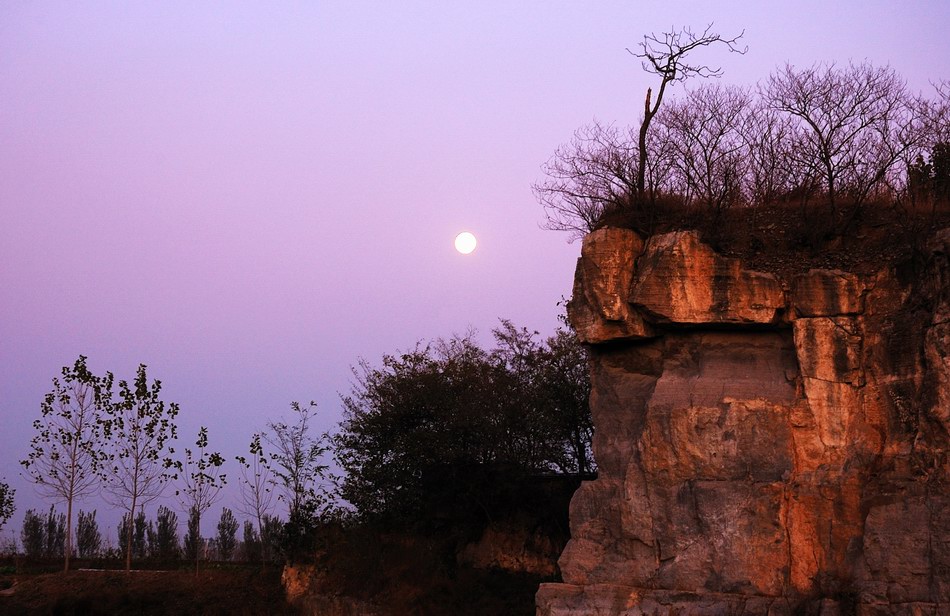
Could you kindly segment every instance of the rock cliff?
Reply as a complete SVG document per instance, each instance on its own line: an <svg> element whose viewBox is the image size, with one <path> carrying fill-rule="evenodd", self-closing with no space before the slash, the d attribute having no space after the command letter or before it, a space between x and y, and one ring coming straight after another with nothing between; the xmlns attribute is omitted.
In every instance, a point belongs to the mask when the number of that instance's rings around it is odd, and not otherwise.
<svg viewBox="0 0 950 616"><path fill-rule="evenodd" d="M539 616L639 614L950 614L950 467L947 456L950 425L950 232L936 234L927 262L915 269L886 265L874 274L818 269L787 278L746 269L740 260L719 255L690 231L643 238L629 230L604 228L585 237L568 314L582 341L590 345L597 479L580 486L570 507L572 538L559 560L563 583L542 585L536 597Z"/></svg>

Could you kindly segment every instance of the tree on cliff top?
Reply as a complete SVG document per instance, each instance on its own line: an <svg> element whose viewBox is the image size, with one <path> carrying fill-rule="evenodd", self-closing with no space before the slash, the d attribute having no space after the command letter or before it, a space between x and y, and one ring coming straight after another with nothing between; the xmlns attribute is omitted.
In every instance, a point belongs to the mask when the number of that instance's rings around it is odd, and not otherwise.
<svg viewBox="0 0 950 616"><path fill-rule="evenodd" d="M651 126L660 110L668 85L695 77L709 78L722 76L722 69L708 65L687 62L687 57L697 49L722 44L731 52L743 54L747 51L737 45L743 33L730 39L713 32L711 23L703 32L695 32L689 28L644 36L639 53L629 52L641 59L644 71L661 77L655 99L652 88L648 88L639 129L627 132L610 125L595 124L577 130L571 143L560 147L542 167L547 179L533 186L534 193L545 209L545 227L552 230L567 230L578 236L594 229L605 213L634 209L644 215L643 226L652 226L653 208L647 206L656 200L658 190L667 175L666 167L670 161L668 144L661 138L655 140Z"/></svg>
<svg viewBox="0 0 950 616"><path fill-rule="evenodd" d="M770 77L765 89L765 98L775 109L788 114L801 122L795 149L802 175L815 175L823 182L832 220L837 216L839 193L845 192L860 206L875 187L886 179L889 171L915 143L921 132L903 81L890 67L875 67L867 63L853 64L839 68L832 63L800 69L787 65Z"/></svg>
<svg viewBox="0 0 950 616"><path fill-rule="evenodd" d="M730 52L742 54L746 53L747 47L740 49L737 45L744 32L733 38L727 38L711 31L713 24L709 24L702 33L695 32L688 27L663 33L659 36L655 34L646 35L640 45L641 52L632 54L641 59L643 70L661 77L655 98L651 102L652 88L647 89L644 106L644 111L638 135L638 166L636 182L637 198L640 204L644 203L646 187L645 183L648 151L647 146L647 137L650 125L660 108L667 86L693 77L706 78L722 76L722 68L701 64L686 63L687 56L696 49L719 44L724 45Z"/></svg>

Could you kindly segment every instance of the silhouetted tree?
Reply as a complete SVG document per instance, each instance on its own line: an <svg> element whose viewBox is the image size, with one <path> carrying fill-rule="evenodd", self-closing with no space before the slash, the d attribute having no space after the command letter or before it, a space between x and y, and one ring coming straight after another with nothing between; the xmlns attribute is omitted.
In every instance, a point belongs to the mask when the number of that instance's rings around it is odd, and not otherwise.
<svg viewBox="0 0 950 616"><path fill-rule="evenodd" d="M220 560L229 561L233 557L237 542L236 535L239 525L231 510L227 508L223 508L217 527L217 542L218 556Z"/></svg>
<svg viewBox="0 0 950 616"><path fill-rule="evenodd" d="M10 487L7 483L0 481L0 529L1 531L3 526L15 512L15 501L14 503L15 490Z"/></svg>
<svg viewBox="0 0 950 616"><path fill-rule="evenodd" d="M263 518L271 512L274 493L274 476L270 466L269 459L263 447L261 433L255 433L252 437L249 447L249 457L237 456L236 460L241 464L241 504L239 508L243 514L249 516L255 521L258 538L263 534ZM265 557L262 552L260 558L263 562ZM247 531L245 523L245 536Z"/></svg>
<svg viewBox="0 0 950 616"><path fill-rule="evenodd" d="M275 562L279 561L282 555L282 547L284 544L285 525L283 521L276 516L266 515L262 519L262 530L260 534L262 554L265 562Z"/></svg>
<svg viewBox="0 0 950 616"><path fill-rule="evenodd" d="M480 348L470 336L438 341L398 355L385 355L379 368L362 362L352 394L344 398L345 417L334 440L337 461L346 472L341 494L361 515L399 520L430 519L434 508L454 507L456 511L478 509L497 492L517 489L517 482L527 475L553 472L583 473L591 471L587 367L586 356L567 333L541 344L534 339L535 334L504 321L495 332L497 348L489 352Z"/></svg>
<svg viewBox="0 0 950 616"><path fill-rule="evenodd" d="M796 174L793 149L796 138L795 128L789 116L774 109L760 98L750 102L746 113L742 116L741 135L745 147L742 156L745 173L743 177L746 184L745 192L753 206L774 203L788 196L798 184L799 180Z"/></svg>
<svg viewBox="0 0 950 616"><path fill-rule="evenodd" d="M98 377L89 371L85 356L80 356L73 366L62 368L62 379L54 378L52 391L46 395L41 405L41 418L34 421L33 426L37 433L30 442L30 454L20 463L25 467L28 476L45 496L65 502L67 507L64 547L64 570L68 571L73 547L72 533L73 505L75 501L96 492L101 486L106 455L103 449L104 410L111 398L112 376Z"/></svg>
<svg viewBox="0 0 950 616"><path fill-rule="evenodd" d="M77 550L79 558L92 558L98 556L100 552L102 544L102 536L96 518L96 510L89 513L80 510L77 523Z"/></svg>
<svg viewBox="0 0 950 616"><path fill-rule="evenodd" d="M614 126L595 123L575 131L573 140L557 149L555 153L541 168L547 179L532 186L534 194L545 210L546 228L551 230L570 231L573 239L593 230L605 212L624 209L636 193L637 151L628 134Z"/></svg>
<svg viewBox="0 0 950 616"><path fill-rule="evenodd" d="M124 509L129 518L137 508L141 508L162 495L166 482L174 478L172 458L165 455L168 441L176 437L177 427L174 421L180 408L174 403L167 404L160 398L161 382L156 379L149 385L145 364L139 366L135 381L130 385L125 381L119 381L119 399L108 406L109 418L106 426L111 448L108 491L112 498L112 503ZM126 525L127 535L124 540L126 571L131 568L133 538L131 525ZM167 453L174 453L168 448Z"/></svg>
<svg viewBox="0 0 950 616"><path fill-rule="evenodd" d="M640 45L640 53L633 54L641 59L643 70L661 77L656 94L656 99L652 99L652 88L648 88L646 95L643 115L638 136L638 168L636 178L637 197L640 203L644 202L646 187L646 174L648 154L647 142L650 125L660 108L667 88L670 84L686 80L693 77L706 78L721 76L722 72L720 68L702 64L693 64L686 61L688 56L696 49L719 44L723 45L731 52L742 54L746 53L747 48L740 49L737 45L744 32L733 38L727 38L711 31L713 24L709 24L703 32L699 33L687 28L665 32L660 35L652 34L644 36L644 40Z"/></svg>
<svg viewBox="0 0 950 616"><path fill-rule="evenodd" d="M32 509L28 509L25 513L23 519L20 537L24 552L27 557L34 558L43 557L46 546L46 525L44 519Z"/></svg>
<svg viewBox="0 0 950 616"><path fill-rule="evenodd" d="M150 521L148 531L149 551L150 557L165 560L177 559L180 554L180 550L178 534L178 521L177 514L172 510L164 506L159 506L154 527Z"/></svg>
<svg viewBox="0 0 950 616"><path fill-rule="evenodd" d="M202 544L202 539L200 533L200 515L195 508L190 508L188 515L187 529L183 542L184 557L189 560L197 563L200 557Z"/></svg>
<svg viewBox="0 0 950 616"><path fill-rule="evenodd" d="M866 63L849 65L841 69L831 62L799 70L789 64L769 77L764 93L772 107L799 119L795 150L800 174L821 178L828 201L832 220L837 219L839 195L844 190L859 206L875 188L886 179L888 173L913 143L912 115L908 111L910 104L904 83L890 67L878 68Z"/></svg>
<svg viewBox="0 0 950 616"><path fill-rule="evenodd" d="M696 200L717 213L742 200L742 185L746 167L745 144L742 134L742 123L751 102L748 92L733 86L721 86L717 84L689 91L683 99L672 101L658 119L666 128L669 135L668 143L673 152L673 168L681 177L687 203Z"/></svg>
<svg viewBox="0 0 950 616"><path fill-rule="evenodd" d="M176 493L185 507L189 510L189 529L193 522L192 516L197 527L197 533L199 537L201 517L220 497L220 491L226 483L226 475L220 472L224 459L218 452L209 452L207 428L202 426L199 430L195 450L186 447L184 461L178 466L181 471L181 487ZM200 559L196 558L195 564L197 574Z"/></svg>
<svg viewBox="0 0 950 616"><path fill-rule="evenodd" d="M120 546L129 537L131 537L131 557L135 559L142 559L148 556L147 540L148 536L148 525L146 515L143 508L140 508L138 512L134 517L130 526L129 521L129 514L125 513L120 521L118 529L118 535Z"/></svg>
<svg viewBox="0 0 950 616"><path fill-rule="evenodd" d="M272 422L268 424L268 432L263 436L270 447L271 468L280 491L279 498L285 501L288 507L288 519L284 531L284 540L290 550L307 549L313 527L314 518L322 514L328 505L328 498L323 483L326 479L327 466L321 461L329 448L327 434L314 435L311 431L311 424L316 412L316 402L305 407L296 402L291 402L291 409L296 418L292 423Z"/></svg>
<svg viewBox="0 0 950 616"><path fill-rule="evenodd" d="M64 514L56 512L53 506L51 506L46 518L44 538L46 542L44 548L44 556L47 558L52 558L64 553L66 541L66 520Z"/></svg>
<svg viewBox="0 0 950 616"><path fill-rule="evenodd" d="M249 520L245 520L243 524L243 543L242 543L244 559L248 562L258 562L263 560L263 555L261 543L260 534L254 523Z"/></svg>

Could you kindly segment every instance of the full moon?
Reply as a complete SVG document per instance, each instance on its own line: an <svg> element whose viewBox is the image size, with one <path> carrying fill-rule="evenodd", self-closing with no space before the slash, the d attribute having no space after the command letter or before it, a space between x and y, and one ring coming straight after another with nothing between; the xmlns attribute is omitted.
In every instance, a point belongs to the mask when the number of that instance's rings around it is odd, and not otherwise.
<svg viewBox="0 0 950 616"><path fill-rule="evenodd" d="M475 250L477 243L475 236L471 233L466 231L458 234L455 239L454 244L457 251L462 254L470 254Z"/></svg>

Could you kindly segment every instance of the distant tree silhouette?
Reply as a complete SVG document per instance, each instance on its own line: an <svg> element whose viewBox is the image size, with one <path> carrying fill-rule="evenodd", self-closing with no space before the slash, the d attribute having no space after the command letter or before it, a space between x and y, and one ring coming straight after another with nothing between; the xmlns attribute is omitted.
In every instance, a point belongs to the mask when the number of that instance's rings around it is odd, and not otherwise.
<svg viewBox="0 0 950 616"><path fill-rule="evenodd" d="M102 544L102 536L96 518L96 510L89 513L80 510L77 523L77 553L80 558L92 558L98 556L101 550Z"/></svg>
<svg viewBox="0 0 950 616"><path fill-rule="evenodd" d="M245 520L243 524L243 539L242 544L244 560L248 562L259 562L263 560L260 535L254 523L249 520Z"/></svg>
<svg viewBox="0 0 950 616"><path fill-rule="evenodd" d="M125 541L127 537L131 536L131 557L134 559L142 559L148 557L148 548L147 544L148 536L148 522L143 508L140 508L138 512L132 519L131 525L129 522L130 518L128 513L125 513L121 519L117 531L120 544Z"/></svg>
<svg viewBox="0 0 950 616"><path fill-rule="evenodd" d="M46 525L42 516L38 515L36 511L32 509L28 509L25 513L23 518L20 536L21 544L26 556L32 558L38 558L44 556L46 545Z"/></svg>
<svg viewBox="0 0 950 616"><path fill-rule="evenodd" d="M224 507L217 525L217 540L218 556L220 560L227 561L231 560L234 554L237 543L236 535L239 525L232 511Z"/></svg>
<svg viewBox="0 0 950 616"><path fill-rule="evenodd" d="M45 539L44 553L44 557L48 558L52 558L64 553L66 542L66 515L56 512L54 506L51 506L46 518L44 535Z"/></svg>
<svg viewBox="0 0 950 616"><path fill-rule="evenodd" d="M165 560L177 559L180 555L180 550L178 532L178 517L174 511L164 506L159 506L157 514L155 524L149 523L148 533L149 553L150 557Z"/></svg>
<svg viewBox="0 0 950 616"><path fill-rule="evenodd" d="M15 511L15 501L14 503L15 490L10 487L7 483L0 481L0 530L2 530L3 525L10 519Z"/></svg>
<svg viewBox="0 0 950 616"><path fill-rule="evenodd" d="M200 533L200 515L193 506L188 513L187 529L183 542L183 547L184 557L188 560L197 563L201 555L202 539Z"/></svg>

